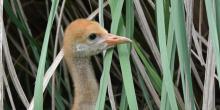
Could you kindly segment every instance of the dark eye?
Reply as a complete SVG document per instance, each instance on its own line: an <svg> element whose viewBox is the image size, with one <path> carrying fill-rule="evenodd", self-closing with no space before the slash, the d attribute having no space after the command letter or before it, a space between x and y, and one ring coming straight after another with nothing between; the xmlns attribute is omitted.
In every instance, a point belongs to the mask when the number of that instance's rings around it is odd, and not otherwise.
<svg viewBox="0 0 220 110"><path fill-rule="evenodd" d="M90 34L88 38L90 40L95 40L97 38L96 34Z"/></svg>

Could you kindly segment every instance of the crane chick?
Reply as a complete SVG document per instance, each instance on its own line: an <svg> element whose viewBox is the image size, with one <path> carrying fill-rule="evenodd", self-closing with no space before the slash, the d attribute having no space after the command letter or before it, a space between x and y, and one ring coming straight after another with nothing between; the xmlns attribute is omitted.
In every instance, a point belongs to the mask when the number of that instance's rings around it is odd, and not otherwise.
<svg viewBox="0 0 220 110"><path fill-rule="evenodd" d="M94 110L98 94L98 84L95 77L93 68L90 60L92 56L97 54L109 48L113 47L118 44L126 43L131 42L131 40L125 37L123 37L115 35L109 33L101 26L97 23L97 22L84 19L79 19L74 21L66 28L64 36L64 43L63 41L64 49L64 58L68 66L69 70L74 86L74 103L72 107L72 110Z"/></svg>

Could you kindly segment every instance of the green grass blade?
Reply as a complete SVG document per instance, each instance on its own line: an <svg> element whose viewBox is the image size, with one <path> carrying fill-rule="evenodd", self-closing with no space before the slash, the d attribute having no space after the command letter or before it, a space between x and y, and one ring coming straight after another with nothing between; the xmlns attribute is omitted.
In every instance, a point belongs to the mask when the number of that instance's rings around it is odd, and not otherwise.
<svg viewBox="0 0 220 110"><path fill-rule="evenodd" d="M130 52L128 48L128 45L126 44L120 44L122 45L118 45L118 47L119 59L122 72L123 82L125 88L125 92L126 94L129 107L132 110L138 110L137 102L136 97L135 91L134 88L133 80L131 70L130 62L129 58L130 54L129 54ZM125 29L123 26L122 18L119 26L119 34L121 35L125 35Z"/></svg>
<svg viewBox="0 0 220 110"><path fill-rule="evenodd" d="M106 94L107 88L108 80L110 76L109 75L111 64L112 57L113 51L113 49L107 51L105 56L104 59L104 65L102 75L100 81L100 85L98 98L96 104L96 108L94 109L98 110L102 110L104 109L105 101Z"/></svg>
<svg viewBox="0 0 220 110"><path fill-rule="evenodd" d="M220 35L220 20L219 22L220 16L220 9L219 4L220 6L220 0L215 0L216 14L216 19L217 27L218 35ZM220 40L219 38L218 40Z"/></svg>
<svg viewBox="0 0 220 110"><path fill-rule="evenodd" d="M62 97L60 93L61 90L57 89L56 88L55 95L55 102L57 110L64 110L65 108L65 107L62 101ZM51 86L52 88L51 84L48 84L48 91L51 97L52 95L52 91L51 88L52 90Z"/></svg>
<svg viewBox="0 0 220 110"><path fill-rule="evenodd" d="M124 87L123 85L122 89L121 98L119 110L127 110L128 108L127 100Z"/></svg>
<svg viewBox="0 0 220 110"><path fill-rule="evenodd" d="M169 52L167 52L170 63L170 68L172 77L173 77L174 67L175 56L176 48L176 42L174 38L174 34L173 21L172 23L173 19L172 14L173 16L173 11L171 11L171 15L169 16L171 16L169 20L168 32L167 43L167 51ZM161 108L159 109L163 110L167 110L171 109L170 106L171 108L169 100L167 96L168 95L164 86L163 84L162 92L161 103Z"/></svg>
<svg viewBox="0 0 220 110"><path fill-rule="evenodd" d="M45 65L47 53L48 44L49 40L50 33L52 26L53 22L56 12L58 6L59 0L54 0L53 2L52 0L52 5L50 13L48 20L48 22L46 30L43 44L41 52L39 64L37 72L36 83L35 81L34 97L35 97L34 100L34 110L43 110L43 78L45 69Z"/></svg>
<svg viewBox="0 0 220 110"><path fill-rule="evenodd" d="M215 55L216 59L216 64L218 76L218 78L217 78L220 83L220 58L219 43L219 37L217 27L218 24L218 28L220 28L219 23L220 25L219 20L220 19L216 19L220 17L220 10L219 8L220 0L216 0L216 17L215 19L214 9L212 1L208 0L205 0L206 11L207 15L209 28L211 37L212 45L214 48ZM220 32L220 29L219 30Z"/></svg>
<svg viewBox="0 0 220 110"><path fill-rule="evenodd" d="M154 101L157 107L160 108L160 101L158 93L156 93L155 88L153 86L147 73L145 70L145 68L141 61L138 57L137 52L133 49L135 48L132 48L131 53L131 55L134 60L133 59L134 63L139 71L141 75L144 80L145 84L146 85L148 89L150 94L151 94Z"/></svg>
<svg viewBox="0 0 220 110"><path fill-rule="evenodd" d="M126 0L126 36L130 38L133 36L134 30L134 9L133 0Z"/></svg>
<svg viewBox="0 0 220 110"><path fill-rule="evenodd" d="M98 110L102 110L104 109L106 93L107 89L107 85L109 77L110 77L109 75L111 64L113 52L113 49L111 49L107 51L105 56L104 59L104 65L102 75L100 81L100 85L98 98L96 104L96 108L94 109ZM121 16L121 12L124 1L125 0L121 0L116 2L114 1L109 1L112 14L112 20L111 29L111 33L116 34L118 29L119 20ZM115 11L116 10L118 11Z"/></svg>
<svg viewBox="0 0 220 110"><path fill-rule="evenodd" d="M142 88L144 99L145 99L147 103L147 108L148 106L149 110L154 110L153 107L153 105L150 99L149 92L148 92L146 87L145 86L143 79L139 73L136 75L138 76L138 80L140 84L141 90Z"/></svg>
<svg viewBox="0 0 220 110"><path fill-rule="evenodd" d="M172 79L170 67L170 63L168 59L168 52L166 44L166 38L165 21L164 10L164 6L163 1L159 0L157 0L156 3L157 22L159 42L160 51L161 55L161 59L163 74L163 83L165 83L163 87L165 87L168 94L169 101L172 106L171 105L172 110L178 110L177 104L175 96L174 87L174 83L173 85ZM165 95L167 94L163 94L161 95Z"/></svg>
<svg viewBox="0 0 220 110"><path fill-rule="evenodd" d="M115 21L112 21L111 28L111 33L116 34L118 30L119 20L120 22L122 8L123 6L124 0L121 0L116 2L113 0L109 1L109 2L112 14L112 19Z"/></svg>
<svg viewBox="0 0 220 110"><path fill-rule="evenodd" d="M151 81L154 88L158 93L160 95L161 93L162 83L161 79L156 70L150 63L149 59L145 58L145 54L144 56L142 49L141 50L141 46L138 45L136 41L133 41L133 46L135 49L137 53L144 65Z"/></svg>
<svg viewBox="0 0 220 110"><path fill-rule="evenodd" d="M132 75L130 61L129 62L130 54L130 49L126 48L128 47L128 44L123 44L118 46L119 59L121 67L123 80L123 84L125 89L125 91L127 98L128 104L130 109L134 110L138 110L138 108L135 91L134 88L133 80ZM134 28L134 11L133 13L134 8L133 4L133 0L126 0L126 29L125 31L123 20L122 22L122 18L120 21L119 28L119 34L124 35L125 35L130 38L133 36Z"/></svg>
<svg viewBox="0 0 220 110"><path fill-rule="evenodd" d="M100 0L98 1L99 5L99 21L100 25L104 27L104 21L103 14L104 16L103 11L103 7L104 9L103 4L103 0Z"/></svg>
<svg viewBox="0 0 220 110"><path fill-rule="evenodd" d="M182 0L177 0L179 1L173 0L171 7L173 11L174 9L173 21L175 32L175 36L177 44L178 53L180 62L181 70L181 78L183 91L184 95L185 105L185 109L190 110L195 110L194 97L192 83L191 73L190 62L190 58L188 49L187 44L186 30L185 26L183 2Z"/></svg>

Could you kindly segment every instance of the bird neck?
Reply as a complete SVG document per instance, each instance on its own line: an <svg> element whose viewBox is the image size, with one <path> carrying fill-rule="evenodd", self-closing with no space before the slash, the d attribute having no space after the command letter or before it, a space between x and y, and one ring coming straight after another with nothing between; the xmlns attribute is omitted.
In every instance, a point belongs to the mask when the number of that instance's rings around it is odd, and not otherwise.
<svg viewBox="0 0 220 110"><path fill-rule="evenodd" d="M67 63L71 74L72 80L74 84L74 95L75 93L74 100L74 104L72 110L85 110L82 108L85 108L87 110L86 108L90 109L95 107L96 100L98 95L98 84L94 74L94 72L91 61L89 57L82 58L76 57L77 58L72 58L70 59L66 58Z"/></svg>

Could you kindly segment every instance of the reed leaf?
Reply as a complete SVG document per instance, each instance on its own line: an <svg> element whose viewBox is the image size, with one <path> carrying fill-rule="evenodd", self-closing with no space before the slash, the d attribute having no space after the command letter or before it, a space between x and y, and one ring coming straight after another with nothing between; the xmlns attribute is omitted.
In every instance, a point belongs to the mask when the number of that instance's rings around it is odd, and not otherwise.
<svg viewBox="0 0 220 110"><path fill-rule="evenodd" d="M38 67L36 81L35 83L34 98L35 96L34 101L34 110L43 110L43 78L45 69L45 65L47 53L49 39L50 33L52 26L53 22L56 12L58 6L59 0L54 0L52 3L52 5L50 13L48 20L48 22L46 30L43 44L41 52L40 59Z"/></svg>

